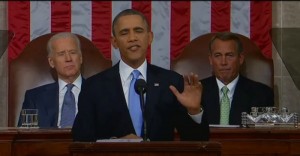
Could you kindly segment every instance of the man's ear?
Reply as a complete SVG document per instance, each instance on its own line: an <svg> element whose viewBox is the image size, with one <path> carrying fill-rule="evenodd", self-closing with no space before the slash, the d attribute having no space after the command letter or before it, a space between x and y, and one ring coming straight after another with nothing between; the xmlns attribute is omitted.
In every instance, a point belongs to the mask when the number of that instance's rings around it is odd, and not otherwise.
<svg viewBox="0 0 300 156"><path fill-rule="evenodd" d="M239 59L240 64L241 66L244 62L245 56L243 51L241 54L240 52Z"/></svg>
<svg viewBox="0 0 300 156"><path fill-rule="evenodd" d="M208 56L210 65L212 65L212 57L210 53Z"/></svg>
<svg viewBox="0 0 300 156"><path fill-rule="evenodd" d="M54 68L54 63L51 57L48 57L48 62L51 68Z"/></svg>
<svg viewBox="0 0 300 156"><path fill-rule="evenodd" d="M150 31L148 37L148 41L149 41L148 45L151 45L153 40L153 33L154 32Z"/></svg>
<svg viewBox="0 0 300 156"><path fill-rule="evenodd" d="M80 60L80 64L84 63L83 62L83 58L81 53Z"/></svg>
<svg viewBox="0 0 300 156"><path fill-rule="evenodd" d="M118 49L118 45L117 44L116 39L113 35L111 38L111 42L112 46L116 49Z"/></svg>

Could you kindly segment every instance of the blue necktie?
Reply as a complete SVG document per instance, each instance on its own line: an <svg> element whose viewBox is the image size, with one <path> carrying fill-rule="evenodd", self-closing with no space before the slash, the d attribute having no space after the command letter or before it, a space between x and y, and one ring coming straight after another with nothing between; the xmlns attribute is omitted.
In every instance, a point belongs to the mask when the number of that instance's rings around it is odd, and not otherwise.
<svg viewBox="0 0 300 156"><path fill-rule="evenodd" d="M75 86L72 84L67 84L67 90L65 94L63 103L62 107L61 118L61 126L62 128L67 127L72 127L74 121L75 115L75 99L74 95L71 90Z"/></svg>
<svg viewBox="0 0 300 156"><path fill-rule="evenodd" d="M140 101L139 96L136 92L134 88L135 83L138 78L140 74L141 73L137 70L135 70L131 73L133 77L130 84L129 93L129 103L128 105L130 114L134 127L135 131L137 136L141 136L142 125L143 121L142 112L140 105Z"/></svg>

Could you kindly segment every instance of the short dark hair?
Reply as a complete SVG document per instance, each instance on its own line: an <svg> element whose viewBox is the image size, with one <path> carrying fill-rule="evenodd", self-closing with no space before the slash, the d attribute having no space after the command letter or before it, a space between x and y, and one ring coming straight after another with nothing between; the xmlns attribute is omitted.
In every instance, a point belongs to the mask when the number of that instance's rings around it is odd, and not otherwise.
<svg viewBox="0 0 300 156"><path fill-rule="evenodd" d="M230 32L220 32L216 33L216 35L214 35L209 43L209 50L211 54L212 50L211 48L213 44L216 39L219 39L223 41L227 41L232 40L236 43L238 54L242 53L243 51L243 47L242 43L240 39L237 35L237 34Z"/></svg>
<svg viewBox="0 0 300 156"><path fill-rule="evenodd" d="M150 31L149 24L145 15L142 13L136 10L132 9L126 9L120 12L120 13L116 15L113 21L112 26L112 30L113 36L115 36L115 32L116 33L114 29L115 26L120 17L130 15L138 15L142 18L146 25L148 33Z"/></svg>

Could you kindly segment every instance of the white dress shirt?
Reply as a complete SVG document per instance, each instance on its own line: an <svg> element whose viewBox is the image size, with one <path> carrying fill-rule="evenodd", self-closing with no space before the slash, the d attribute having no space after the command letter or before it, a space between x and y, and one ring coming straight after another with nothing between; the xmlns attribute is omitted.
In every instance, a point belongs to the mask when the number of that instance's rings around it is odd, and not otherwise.
<svg viewBox="0 0 300 156"><path fill-rule="evenodd" d="M63 104L64 96L67 90L67 89L66 85L69 84L60 79L58 79L59 91L59 104L58 119L57 126L60 127L61 117L62 106ZM72 91L74 95L75 99L75 103L76 113L77 115L78 109L78 98L81 88L82 81L82 77L80 74L74 82L73 81L74 87L73 86Z"/></svg>
<svg viewBox="0 0 300 156"><path fill-rule="evenodd" d="M129 91L130 83L133 77L131 74L134 69L126 64L126 63L122 61L122 59L121 58L119 65L119 71L121 79L123 90L126 100L128 106L128 101ZM147 77L146 73L147 68L147 64L146 59L143 64L139 67L136 69L139 70L141 74L139 78L141 78L145 80L147 83L146 77ZM195 115L191 115L189 114L191 117L195 122L200 124L202 120L203 111L200 113ZM146 94L144 97L145 98Z"/></svg>
<svg viewBox="0 0 300 156"><path fill-rule="evenodd" d="M230 108L231 106L231 105L235 89L237 83L239 78L239 74L233 81L226 85L228 89L228 92L227 93L230 100ZM223 86L224 88L225 84L224 84L219 80L216 78L217 83L219 90L219 99L221 100L223 96L222 90L221 90ZM220 100L219 102L221 103Z"/></svg>
<svg viewBox="0 0 300 156"><path fill-rule="evenodd" d="M134 69L133 68L129 66L121 60L120 59L119 67L119 71L121 79L123 90L126 100L128 106L128 99L129 93L130 83L133 77L131 74ZM146 79L147 75L146 74L147 64L146 59L143 64L139 67L136 69L140 71L141 75L140 74L139 78L146 80L144 81L148 81Z"/></svg>

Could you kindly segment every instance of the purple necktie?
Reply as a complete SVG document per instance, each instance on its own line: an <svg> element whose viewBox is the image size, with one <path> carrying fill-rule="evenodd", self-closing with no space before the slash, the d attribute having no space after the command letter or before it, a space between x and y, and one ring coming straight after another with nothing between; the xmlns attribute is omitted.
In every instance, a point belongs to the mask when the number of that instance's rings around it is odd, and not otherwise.
<svg viewBox="0 0 300 156"><path fill-rule="evenodd" d="M72 92L72 88L75 86L72 84L67 84L67 90L65 94L63 103L62 107L61 118L61 126L62 128L67 127L72 127L74 121L75 115L75 98L73 93Z"/></svg>

